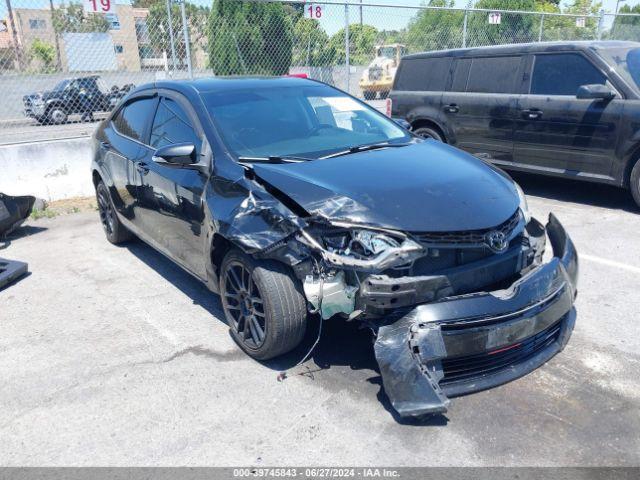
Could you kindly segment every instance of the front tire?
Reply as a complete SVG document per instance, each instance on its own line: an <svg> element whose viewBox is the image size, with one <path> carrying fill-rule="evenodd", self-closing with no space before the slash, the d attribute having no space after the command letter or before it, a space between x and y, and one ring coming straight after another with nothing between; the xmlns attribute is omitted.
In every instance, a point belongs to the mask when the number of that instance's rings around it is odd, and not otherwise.
<svg viewBox="0 0 640 480"><path fill-rule="evenodd" d="M419 127L414 130L413 129L413 133L423 138L429 139L433 139L444 143L444 140L440 133L433 128L424 126L425 127Z"/></svg>
<svg viewBox="0 0 640 480"><path fill-rule="evenodd" d="M127 241L131 239L132 235L122 224L118 218L109 191L104 183L101 180L96 187L96 195L100 219L106 236L109 242L116 245Z"/></svg>
<svg viewBox="0 0 640 480"><path fill-rule="evenodd" d="M67 122L68 116L64 109L60 107L52 107L48 112L47 116L49 123L54 124L62 124Z"/></svg>
<svg viewBox="0 0 640 480"><path fill-rule="evenodd" d="M283 354L298 346L304 337L306 326L306 302L299 283L283 264L271 261L257 261L237 250L232 248L223 259L220 271L220 293L223 307L232 337L249 356L258 360L267 360Z"/></svg>
<svg viewBox="0 0 640 480"><path fill-rule="evenodd" d="M640 207L640 160L638 160L635 165L631 173L630 178L630 190L633 198L638 207Z"/></svg>
<svg viewBox="0 0 640 480"><path fill-rule="evenodd" d="M368 91L364 91L363 94L365 100L374 100L376 97L376 92Z"/></svg>

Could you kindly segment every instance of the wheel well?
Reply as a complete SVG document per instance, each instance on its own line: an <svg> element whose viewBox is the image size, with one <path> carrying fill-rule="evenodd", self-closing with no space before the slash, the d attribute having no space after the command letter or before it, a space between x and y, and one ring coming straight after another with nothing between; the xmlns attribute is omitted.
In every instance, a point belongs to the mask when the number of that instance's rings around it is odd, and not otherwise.
<svg viewBox="0 0 640 480"><path fill-rule="evenodd" d="M216 233L213 240L211 250L211 260L215 276L219 277L220 268L225 255L233 247L232 243L221 235Z"/></svg>
<svg viewBox="0 0 640 480"><path fill-rule="evenodd" d="M441 137L446 143L447 139L442 129L434 122L430 120L420 119L415 121L411 125L413 130L415 130L422 127L426 127L434 129Z"/></svg>
<svg viewBox="0 0 640 480"><path fill-rule="evenodd" d="M92 175L92 180L95 188L96 186L97 188L98 183L103 180L102 179L100 175L97 171L98 170L93 170Z"/></svg>
<svg viewBox="0 0 640 480"><path fill-rule="evenodd" d="M627 163L625 170L623 181L623 187L627 188L630 184L630 180L632 171L635 166L640 160L640 147L638 147L631 157Z"/></svg>

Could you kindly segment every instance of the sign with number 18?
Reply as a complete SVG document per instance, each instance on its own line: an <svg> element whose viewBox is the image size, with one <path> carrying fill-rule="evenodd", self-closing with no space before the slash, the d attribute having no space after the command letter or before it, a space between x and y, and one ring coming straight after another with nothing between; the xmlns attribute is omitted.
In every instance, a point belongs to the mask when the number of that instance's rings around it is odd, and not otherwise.
<svg viewBox="0 0 640 480"><path fill-rule="evenodd" d="M322 6L320 5L308 4L310 5L305 6L305 18L314 19L318 19L322 18L323 11L322 10Z"/></svg>

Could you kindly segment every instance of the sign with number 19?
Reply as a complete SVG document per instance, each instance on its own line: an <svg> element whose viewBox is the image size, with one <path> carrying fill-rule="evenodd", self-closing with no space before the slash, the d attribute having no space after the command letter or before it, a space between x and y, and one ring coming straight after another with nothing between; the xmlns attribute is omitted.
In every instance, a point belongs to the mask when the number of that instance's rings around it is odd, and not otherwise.
<svg viewBox="0 0 640 480"><path fill-rule="evenodd" d="M111 0L86 0L85 6L88 11L96 13L104 13L111 12L113 8Z"/></svg>

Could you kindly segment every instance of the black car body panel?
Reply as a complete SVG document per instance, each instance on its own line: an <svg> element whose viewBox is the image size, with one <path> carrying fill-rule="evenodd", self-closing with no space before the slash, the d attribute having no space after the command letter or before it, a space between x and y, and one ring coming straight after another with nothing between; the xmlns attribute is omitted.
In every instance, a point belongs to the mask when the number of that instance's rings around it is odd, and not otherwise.
<svg viewBox="0 0 640 480"><path fill-rule="evenodd" d="M254 163L237 158L228 147L202 99L203 92L280 87L298 89L322 84L295 78L265 79L251 78L164 82L139 87L130 93L94 134L93 183L105 182L121 222L135 234L218 292L221 256L233 246L257 260L267 259L287 266L304 289L307 300L323 318L338 316L358 318L378 333L376 352L387 393L402 416L444 411L448 394L462 393L501 382L472 374L476 386L437 386L442 378L425 370L430 361L454 360L461 355L481 355L515 341L540 342L534 338L562 321L562 344L568 337L577 273L577 256L565 231L553 217L547 229L526 215L518 188L505 174L482 160L440 143L412 138L405 146L358 152L343 156L287 163L275 157ZM194 130L197 162L191 165L170 165L159 160L149 144L151 125L168 98L175 101ZM559 350L545 343L544 352L523 362L507 362L494 373L504 381L532 370ZM468 322L478 317L492 320L467 330L463 339L443 330L441 325ZM359 255L352 252L372 239L388 243L374 255ZM121 121L128 105L135 105L130 121L141 124L136 140ZM342 303L329 295L315 305L319 277L326 288L331 284ZM549 264L541 262L547 234L554 247L555 257ZM433 349L417 352L408 348L413 337ZM351 239L347 249L342 242L344 238ZM424 327L438 333L421 333Z"/></svg>
<svg viewBox="0 0 640 480"><path fill-rule="evenodd" d="M486 159L503 168L592 181L627 187L631 170L640 155L640 124L636 121L640 111L640 91L635 84L619 72L606 53L612 49L631 49L640 47L640 43L611 41L553 42L459 49L415 54L403 58L390 97L393 101L392 116L408 120L413 127L428 126L440 131L446 142ZM552 67L546 67L544 62L556 57L567 77L580 67L585 69L584 83L604 84L616 95L611 99L576 98L576 91L554 93L549 84L562 84L562 78L554 79ZM414 76L413 71L427 68L418 64L432 61L438 68L428 70L420 84L406 80ZM536 68L550 68L544 72L547 84L536 93ZM442 75L445 81L431 80L429 75Z"/></svg>

